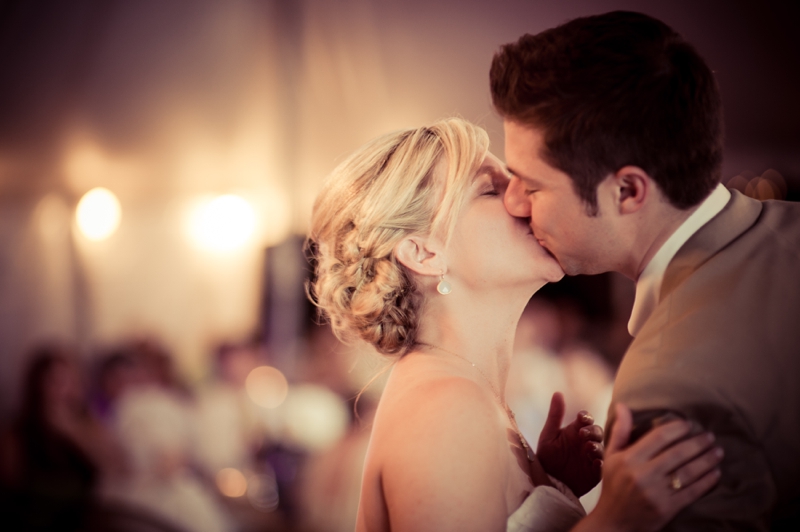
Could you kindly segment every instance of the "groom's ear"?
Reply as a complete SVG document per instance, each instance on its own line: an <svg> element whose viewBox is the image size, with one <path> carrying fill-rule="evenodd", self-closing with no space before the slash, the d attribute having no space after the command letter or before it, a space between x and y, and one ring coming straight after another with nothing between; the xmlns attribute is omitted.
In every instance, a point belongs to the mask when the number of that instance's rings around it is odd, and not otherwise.
<svg viewBox="0 0 800 532"><path fill-rule="evenodd" d="M618 209L619 214L631 214L637 212L644 206L650 195L654 193L655 183L643 169L635 166L626 166L619 169L612 177L613 183L614 199Z"/></svg>
<svg viewBox="0 0 800 532"><path fill-rule="evenodd" d="M430 238L416 235L409 235L395 245L394 252L395 256L399 262L415 273L428 276L438 276L447 272L446 263L444 260L441 245L436 241Z"/></svg>

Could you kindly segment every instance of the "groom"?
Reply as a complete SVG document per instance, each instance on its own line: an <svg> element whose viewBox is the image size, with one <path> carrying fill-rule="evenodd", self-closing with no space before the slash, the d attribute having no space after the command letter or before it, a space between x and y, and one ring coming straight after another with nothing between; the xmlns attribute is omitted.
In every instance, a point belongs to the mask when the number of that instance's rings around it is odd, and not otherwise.
<svg viewBox="0 0 800 532"><path fill-rule="evenodd" d="M627 404L643 422L676 416L690 419L714 432L725 453L720 483L708 494L679 514L667 528L674 530L800 530L800 204L754 200L721 186L722 136L721 101L713 73L692 46L662 22L639 13L615 12L578 19L504 46L494 58L490 74L493 103L504 119L508 168L513 176L504 200L510 214L529 218L535 236L570 275L619 271L636 282L636 297L628 328L634 338L617 374L613 400ZM676 492L696 479L673 475L669 484Z"/></svg>

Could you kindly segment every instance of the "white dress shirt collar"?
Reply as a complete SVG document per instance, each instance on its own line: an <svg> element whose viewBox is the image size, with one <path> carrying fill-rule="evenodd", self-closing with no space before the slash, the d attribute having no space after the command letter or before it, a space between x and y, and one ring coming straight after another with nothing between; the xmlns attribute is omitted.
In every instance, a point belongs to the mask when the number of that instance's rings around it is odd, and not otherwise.
<svg viewBox="0 0 800 532"><path fill-rule="evenodd" d="M723 184L719 184L712 192L700 205L678 228L661 247L643 270L636 283L635 299L630 319L628 323L628 330L631 336L636 336L659 302L659 296L663 277L670 262L686 241L725 207L731 196L730 192Z"/></svg>

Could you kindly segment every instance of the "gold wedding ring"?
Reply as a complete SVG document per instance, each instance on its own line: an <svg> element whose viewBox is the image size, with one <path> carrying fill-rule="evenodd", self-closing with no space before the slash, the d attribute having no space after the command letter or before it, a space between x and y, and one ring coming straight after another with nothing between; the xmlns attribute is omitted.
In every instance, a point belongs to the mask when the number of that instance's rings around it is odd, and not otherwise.
<svg viewBox="0 0 800 532"><path fill-rule="evenodd" d="M671 475L670 484L671 488L675 491L679 491L683 486L681 481L677 474L678 473L675 473Z"/></svg>

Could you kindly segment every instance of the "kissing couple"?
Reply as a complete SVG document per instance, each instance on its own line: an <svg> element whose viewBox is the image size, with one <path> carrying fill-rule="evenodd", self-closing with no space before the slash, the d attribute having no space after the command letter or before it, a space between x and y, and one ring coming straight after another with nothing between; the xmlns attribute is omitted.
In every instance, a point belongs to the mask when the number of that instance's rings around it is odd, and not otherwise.
<svg viewBox="0 0 800 532"><path fill-rule="evenodd" d="M308 244L316 272L309 293L340 339L365 341L395 361L375 417L365 465L357 521L357 531L543 531L758 530L799 529L800 493L800 210L795 203L753 200L720 185L723 146L721 98L712 71L691 45L661 21L639 13L617 12L577 19L502 47L493 60L490 76L493 105L505 121L505 165L491 153L484 130L458 118L382 136L357 150L328 177L315 203ZM530 297L544 285L570 275L618 271L636 282L636 299L628 328L634 339L618 370L606 434L585 412L563 427L564 401L557 393L535 449L522 435L504 397L516 325ZM603 487L597 506L587 516L578 499L603 477Z"/></svg>

